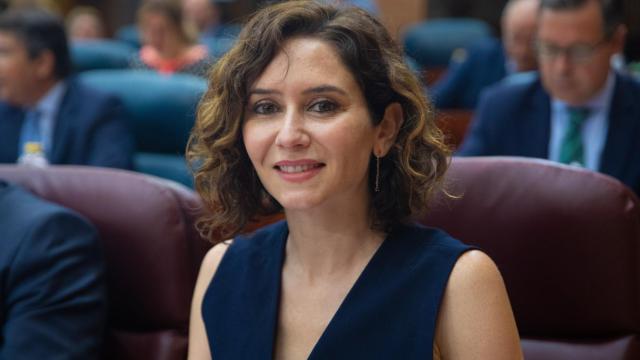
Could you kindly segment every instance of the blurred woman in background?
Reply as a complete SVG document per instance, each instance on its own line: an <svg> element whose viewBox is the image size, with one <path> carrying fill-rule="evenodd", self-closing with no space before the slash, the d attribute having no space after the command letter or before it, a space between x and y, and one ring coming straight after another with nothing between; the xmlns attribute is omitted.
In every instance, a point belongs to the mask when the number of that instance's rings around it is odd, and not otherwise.
<svg viewBox="0 0 640 360"><path fill-rule="evenodd" d="M206 76L208 68L213 62L205 46L194 43L195 34L184 26L181 2L172 0L146 0L138 11L138 23L141 33L143 45L138 54L132 61L130 66L134 68L154 70L162 74L181 73L187 73L199 76Z"/></svg>

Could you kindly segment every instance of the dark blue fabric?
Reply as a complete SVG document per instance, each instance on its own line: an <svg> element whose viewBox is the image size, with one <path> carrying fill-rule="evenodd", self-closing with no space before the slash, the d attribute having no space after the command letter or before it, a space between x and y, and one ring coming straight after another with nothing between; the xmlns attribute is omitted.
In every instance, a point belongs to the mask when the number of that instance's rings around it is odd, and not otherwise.
<svg viewBox="0 0 640 360"><path fill-rule="evenodd" d="M439 305L451 271L459 256L470 248L439 230L414 225L408 226L402 225L392 231L374 255L346 297L311 353L309 359L431 359L433 351L432 347ZM204 297L202 311L213 359L272 359L275 332L277 327L281 272L288 229L286 222L280 222L260 230L251 237L238 237L227 250Z"/></svg>
<svg viewBox="0 0 640 360"><path fill-rule="evenodd" d="M488 89L481 99L469 132L457 154L463 156L486 156L497 155L548 158L551 121L551 100L537 76L533 81L522 83L501 83ZM615 177L640 194L640 109L640 83L629 77L617 74L609 116L609 126L600 164L600 172Z"/></svg>
<svg viewBox="0 0 640 360"><path fill-rule="evenodd" d="M466 56L460 60L452 60L445 75L435 84L427 90L436 107L442 109L458 108L471 110L475 108L481 93L485 88L498 82L506 76L506 59L502 43L497 38L487 38L478 41L466 49Z"/></svg>
<svg viewBox="0 0 640 360"><path fill-rule="evenodd" d="M93 89L82 84L74 79L68 79L67 88L59 108L55 121L51 146L51 153L47 155L50 164L66 164L85 165L132 169L133 165L134 140L126 120L121 102L116 98ZM18 151L20 134L24 117L24 111L8 104L0 102L0 133L2 137L0 144L0 163L15 163L19 155Z"/></svg>
<svg viewBox="0 0 640 360"><path fill-rule="evenodd" d="M96 230L83 218L67 209L44 201L16 186L8 185L0 180L0 360L67 359L100 359L107 313L104 260Z"/></svg>

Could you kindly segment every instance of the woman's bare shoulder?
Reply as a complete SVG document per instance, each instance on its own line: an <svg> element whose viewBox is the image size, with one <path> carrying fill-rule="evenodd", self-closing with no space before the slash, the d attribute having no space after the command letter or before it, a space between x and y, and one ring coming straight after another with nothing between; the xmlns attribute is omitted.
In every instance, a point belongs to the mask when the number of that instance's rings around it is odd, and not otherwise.
<svg viewBox="0 0 640 360"><path fill-rule="evenodd" d="M496 265L490 257L480 250L472 250L463 254L456 263L451 273L445 292L438 319L436 334L436 342L443 359L452 359L465 358L482 355L478 358L507 359L518 359L522 357L520 347L518 333L508 297L502 277Z"/></svg>
<svg viewBox="0 0 640 360"><path fill-rule="evenodd" d="M448 287L460 292L474 292L479 291L483 293L487 286L493 286L504 287L502 277L496 265L488 255L479 250L470 250L461 255L454 267L450 276Z"/></svg>
<svg viewBox="0 0 640 360"><path fill-rule="evenodd" d="M188 360L211 360L211 355L209 349L209 345L201 312L202 304L204 295L226 251L231 243L231 241L225 241L214 246L208 251L203 260L195 287L192 302L190 318L189 337Z"/></svg>
<svg viewBox="0 0 640 360"><path fill-rule="evenodd" d="M199 281L209 283L213 277L228 248L231 244L233 240L226 240L215 245L210 249L208 251L203 259L200 270Z"/></svg>

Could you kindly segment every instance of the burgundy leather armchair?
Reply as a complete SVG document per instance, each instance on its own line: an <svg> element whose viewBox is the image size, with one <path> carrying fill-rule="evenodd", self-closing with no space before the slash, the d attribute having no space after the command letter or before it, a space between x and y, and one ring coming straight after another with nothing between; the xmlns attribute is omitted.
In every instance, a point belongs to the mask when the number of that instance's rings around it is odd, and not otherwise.
<svg viewBox="0 0 640 360"><path fill-rule="evenodd" d="M465 242L478 245L492 257L502 272L520 331L525 358L529 360L582 359L640 359L640 211L637 197L618 181L603 175L540 160L494 157L490 158L455 158L447 177L449 192L462 197L457 199L439 198L429 213L422 218L423 223L442 228ZM0 166L0 177L22 184L36 194L82 213L98 227L106 248L111 307L106 359L183 359L186 355L190 300L200 261L209 245L194 232L193 220L200 203L191 191L161 180L123 171L74 167L55 167L45 170Z"/></svg>
<svg viewBox="0 0 640 360"><path fill-rule="evenodd" d="M45 169L27 168L3 164L0 168L0 178L19 184L41 197L72 209L85 216L98 228L106 255L109 302L108 326L105 347L104 359L149 359L164 360L185 359L187 352L187 337L191 297L200 263L209 245L196 233L193 223L200 205L199 200L193 192L175 183L127 171L82 167L55 166Z"/></svg>
<svg viewBox="0 0 640 360"><path fill-rule="evenodd" d="M425 224L442 228L464 242L478 245L492 257L503 275L521 336L526 360L595 359L640 359L640 211L637 197L617 180L601 174L540 160L492 157L488 158L455 158L447 176L450 192L463 197L456 199L439 198L432 210L421 220Z"/></svg>

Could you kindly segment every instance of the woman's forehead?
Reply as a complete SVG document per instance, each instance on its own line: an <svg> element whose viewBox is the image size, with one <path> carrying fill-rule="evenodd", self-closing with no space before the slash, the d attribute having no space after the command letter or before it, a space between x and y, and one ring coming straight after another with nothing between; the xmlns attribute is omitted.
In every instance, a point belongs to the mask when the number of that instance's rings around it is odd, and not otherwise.
<svg viewBox="0 0 640 360"><path fill-rule="evenodd" d="M357 85L353 76L349 70L343 63L337 52L331 44L321 39L305 37L297 37L286 41L281 48L253 84L252 88L267 87L275 86L293 82L302 83L333 82L339 82L345 87L350 87L351 83Z"/></svg>

